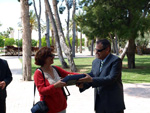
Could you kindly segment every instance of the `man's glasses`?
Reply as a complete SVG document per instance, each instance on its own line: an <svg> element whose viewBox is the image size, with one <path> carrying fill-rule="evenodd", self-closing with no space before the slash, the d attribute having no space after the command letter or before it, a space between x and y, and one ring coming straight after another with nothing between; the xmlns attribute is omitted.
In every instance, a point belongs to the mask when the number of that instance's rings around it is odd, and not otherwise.
<svg viewBox="0 0 150 113"><path fill-rule="evenodd" d="M95 48L96 52L101 52L107 48L102 48L104 49L96 49Z"/></svg>

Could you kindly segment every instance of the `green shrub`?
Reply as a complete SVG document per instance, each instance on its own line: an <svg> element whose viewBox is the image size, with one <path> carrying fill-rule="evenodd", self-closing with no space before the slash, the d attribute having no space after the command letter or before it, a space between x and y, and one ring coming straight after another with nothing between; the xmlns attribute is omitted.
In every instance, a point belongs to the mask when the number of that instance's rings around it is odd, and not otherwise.
<svg viewBox="0 0 150 113"><path fill-rule="evenodd" d="M41 41L41 45L42 47L46 47L47 45L45 37L42 37Z"/></svg>
<svg viewBox="0 0 150 113"><path fill-rule="evenodd" d="M67 46L69 46L68 39L67 38L65 39L66 41ZM73 38L71 37L70 36L70 41L72 47L72 42Z"/></svg>
<svg viewBox="0 0 150 113"><path fill-rule="evenodd" d="M47 45L46 39L44 35L41 40L41 45L42 47L46 47ZM50 45L52 45L52 38L50 36L49 40L50 38ZM39 46L39 39L37 43Z"/></svg>
<svg viewBox="0 0 150 113"><path fill-rule="evenodd" d="M15 42L14 38L5 38L5 46L12 46L16 43Z"/></svg>
<svg viewBox="0 0 150 113"><path fill-rule="evenodd" d="M33 46L31 47L36 47L37 45L37 41L33 39L32 40L31 45Z"/></svg>
<svg viewBox="0 0 150 113"><path fill-rule="evenodd" d="M0 38L0 47L4 47L4 39L2 38Z"/></svg>
<svg viewBox="0 0 150 113"><path fill-rule="evenodd" d="M83 38L82 38L82 45L83 47L85 43L85 39ZM80 39L78 39L78 47L80 44Z"/></svg>
<svg viewBox="0 0 150 113"><path fill-rule="evenodd" d="M18 48L18 46L21 47L22 47L22 40L21 38L18 43L18 40L18 39L15 40L15 44Z"/></svg>

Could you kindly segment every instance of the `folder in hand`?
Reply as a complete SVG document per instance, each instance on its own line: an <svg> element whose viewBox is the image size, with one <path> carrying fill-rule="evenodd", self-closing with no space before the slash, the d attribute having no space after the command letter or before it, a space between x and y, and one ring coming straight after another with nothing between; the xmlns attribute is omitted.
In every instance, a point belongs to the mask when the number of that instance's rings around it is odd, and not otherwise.
<svg viewBox="0 0 150 113"><path fill-rule="evenodd" d="M83 74L78 74L80 75L69 75L62 79L63 82L66 82L67 86L70 85L76 85L78 80L81 78L83 78L87 75Z"/></svg>

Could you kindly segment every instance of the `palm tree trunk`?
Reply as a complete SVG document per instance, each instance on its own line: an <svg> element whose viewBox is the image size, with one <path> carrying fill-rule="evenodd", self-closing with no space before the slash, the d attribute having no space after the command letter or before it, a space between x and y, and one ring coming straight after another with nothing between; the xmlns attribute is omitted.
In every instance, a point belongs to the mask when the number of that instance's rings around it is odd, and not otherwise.
<svg viewBox="0 0 150 113"><path fill-rule="evenodd" d="M23 80L26 81L30 81L31 79L31 37L30 24L29 9L28 0L20 0L21 6L21 14L23 29L23 36L22 34L23 38Z"/></svg>

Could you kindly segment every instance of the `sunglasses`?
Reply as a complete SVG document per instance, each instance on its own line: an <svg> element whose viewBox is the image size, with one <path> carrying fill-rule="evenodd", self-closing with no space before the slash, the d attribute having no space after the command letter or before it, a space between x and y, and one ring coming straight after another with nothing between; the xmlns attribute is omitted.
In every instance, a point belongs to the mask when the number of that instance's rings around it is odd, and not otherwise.
<svg viewBox="0 0 150 113"><path fill-rule="evenodd" d="M102 48L104 49L96 49L95 48L96 52L101 52L107 48Z"/></svg>

